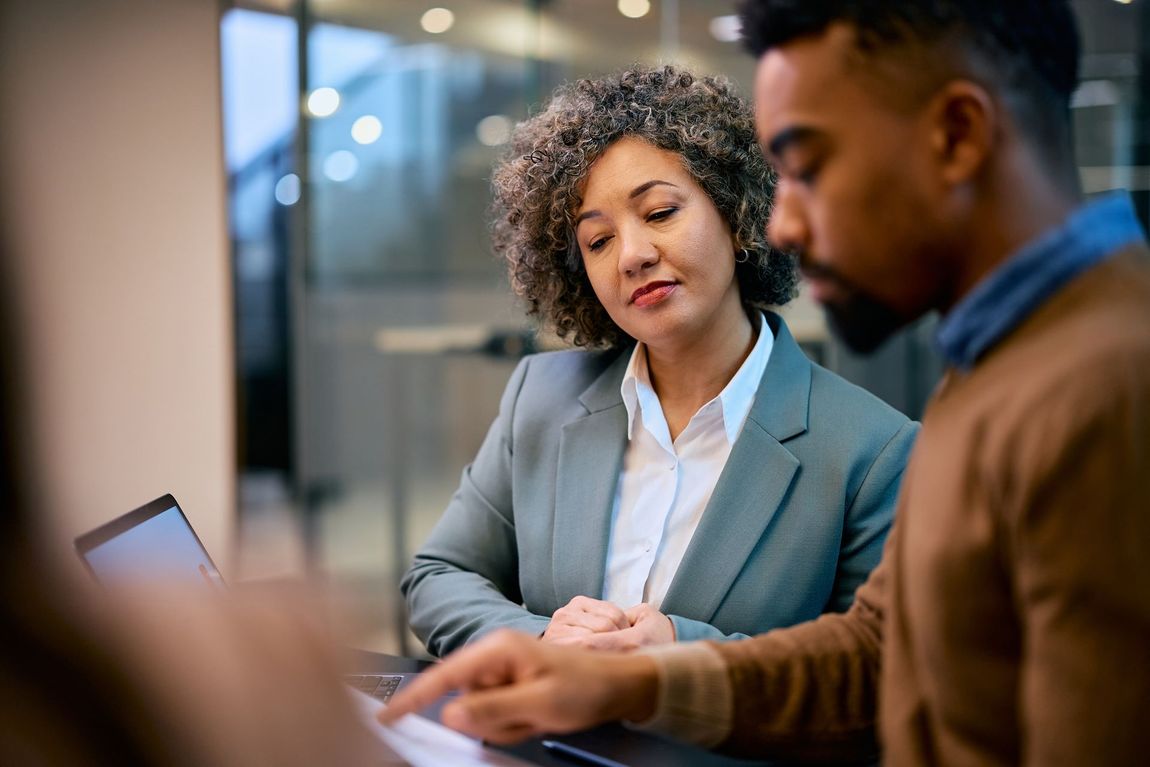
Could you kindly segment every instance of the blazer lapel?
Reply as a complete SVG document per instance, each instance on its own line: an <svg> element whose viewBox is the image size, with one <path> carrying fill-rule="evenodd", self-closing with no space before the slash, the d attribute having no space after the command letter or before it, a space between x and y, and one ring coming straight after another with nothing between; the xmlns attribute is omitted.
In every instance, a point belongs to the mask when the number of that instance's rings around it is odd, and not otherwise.
<svg viewBox="0 0 1150 767"><path fill-rule="evenodd" d="M776 314L764 313L775 336L774 345L750 413L719 478L711 498L660 609L666 614L689 613L709 622L786 497L800 462L782 443L806 430L811 387L811 364L788 331L784 322Z"/></svg>
<svg viewBox="0 0 1150 767"><path fill-rule="evenodd" d="M627 416L620 392L620 385L631 355L625 351L584 392L578 399L588 413L562 426L557 469L553 550L553 569L557 606L563 606L578 594L601 599L616 487L627 442Z"/></svg>

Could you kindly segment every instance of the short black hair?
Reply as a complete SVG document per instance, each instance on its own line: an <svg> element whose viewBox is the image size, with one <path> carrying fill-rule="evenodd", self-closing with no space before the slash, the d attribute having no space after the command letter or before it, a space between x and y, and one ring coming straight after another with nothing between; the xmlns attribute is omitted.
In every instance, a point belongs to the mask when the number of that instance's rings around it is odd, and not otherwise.
<svg viewBox="0 0 1150 767"><path fill-rule="evenodd" d="M818 36L834 23L844 22L856 30L858 50L865 55L908 45L932 46L950 44L974 61L994 80L990 84L1006 97L1020 126L1063 160L1070 150L1070 98L1078 84L1080 51L1078 27L1069 0L741 0L740 11L744 44L756 58L775 48L804 37Z"/></svg>

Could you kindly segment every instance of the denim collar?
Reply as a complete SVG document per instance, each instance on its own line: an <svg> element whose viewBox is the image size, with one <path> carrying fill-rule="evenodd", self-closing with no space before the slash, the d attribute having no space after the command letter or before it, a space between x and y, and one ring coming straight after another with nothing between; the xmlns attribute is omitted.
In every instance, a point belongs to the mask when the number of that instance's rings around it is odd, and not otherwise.
<svg viewBox="0 0 1150 767"><path fill-rule="evenodd" d="M1059 227L1045 233L1025 246L980 281L940 322L935 340L944 358L954 367L965 372L973 368L981 357L1066 284L1083 272L1118 251L1145 239L1128 194L1118 193L1104 196L1079 208Z"/></svg>

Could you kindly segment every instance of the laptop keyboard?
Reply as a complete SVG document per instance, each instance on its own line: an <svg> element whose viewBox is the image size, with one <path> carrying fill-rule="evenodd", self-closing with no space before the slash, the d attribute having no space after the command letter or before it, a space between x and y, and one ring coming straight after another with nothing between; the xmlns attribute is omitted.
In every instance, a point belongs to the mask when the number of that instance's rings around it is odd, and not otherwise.
<svg viewBox="0 0 1150 767"><path fill-rule="evenodd" d="M382 701L387 702L395 692L403 678L399 675L348 675L344 677L344 681L356 689Z"/></svg>

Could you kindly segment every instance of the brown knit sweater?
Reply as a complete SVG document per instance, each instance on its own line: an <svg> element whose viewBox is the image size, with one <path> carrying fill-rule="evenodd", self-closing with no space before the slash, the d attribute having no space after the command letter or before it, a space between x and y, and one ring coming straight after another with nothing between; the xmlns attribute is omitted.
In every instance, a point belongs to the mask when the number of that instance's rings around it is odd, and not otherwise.
<svg viewBox="0 0 1150 767"><path fill-rule="evenodd" d="M1142 246L1105 261L1066 285L967 373L948 372L932 400L904 479L895 524L880 565L858 592L852 610L742 642L674 647L658 654L666 691L656 723L673 721L682 733L696 711L701 726L694 733L731 751L760 756L836 759L863 756L873 747L876 711L885 763L893 765L1126 765L1150 762L1150 255ZM676 684L689 675L703 684Z"/></svg>

